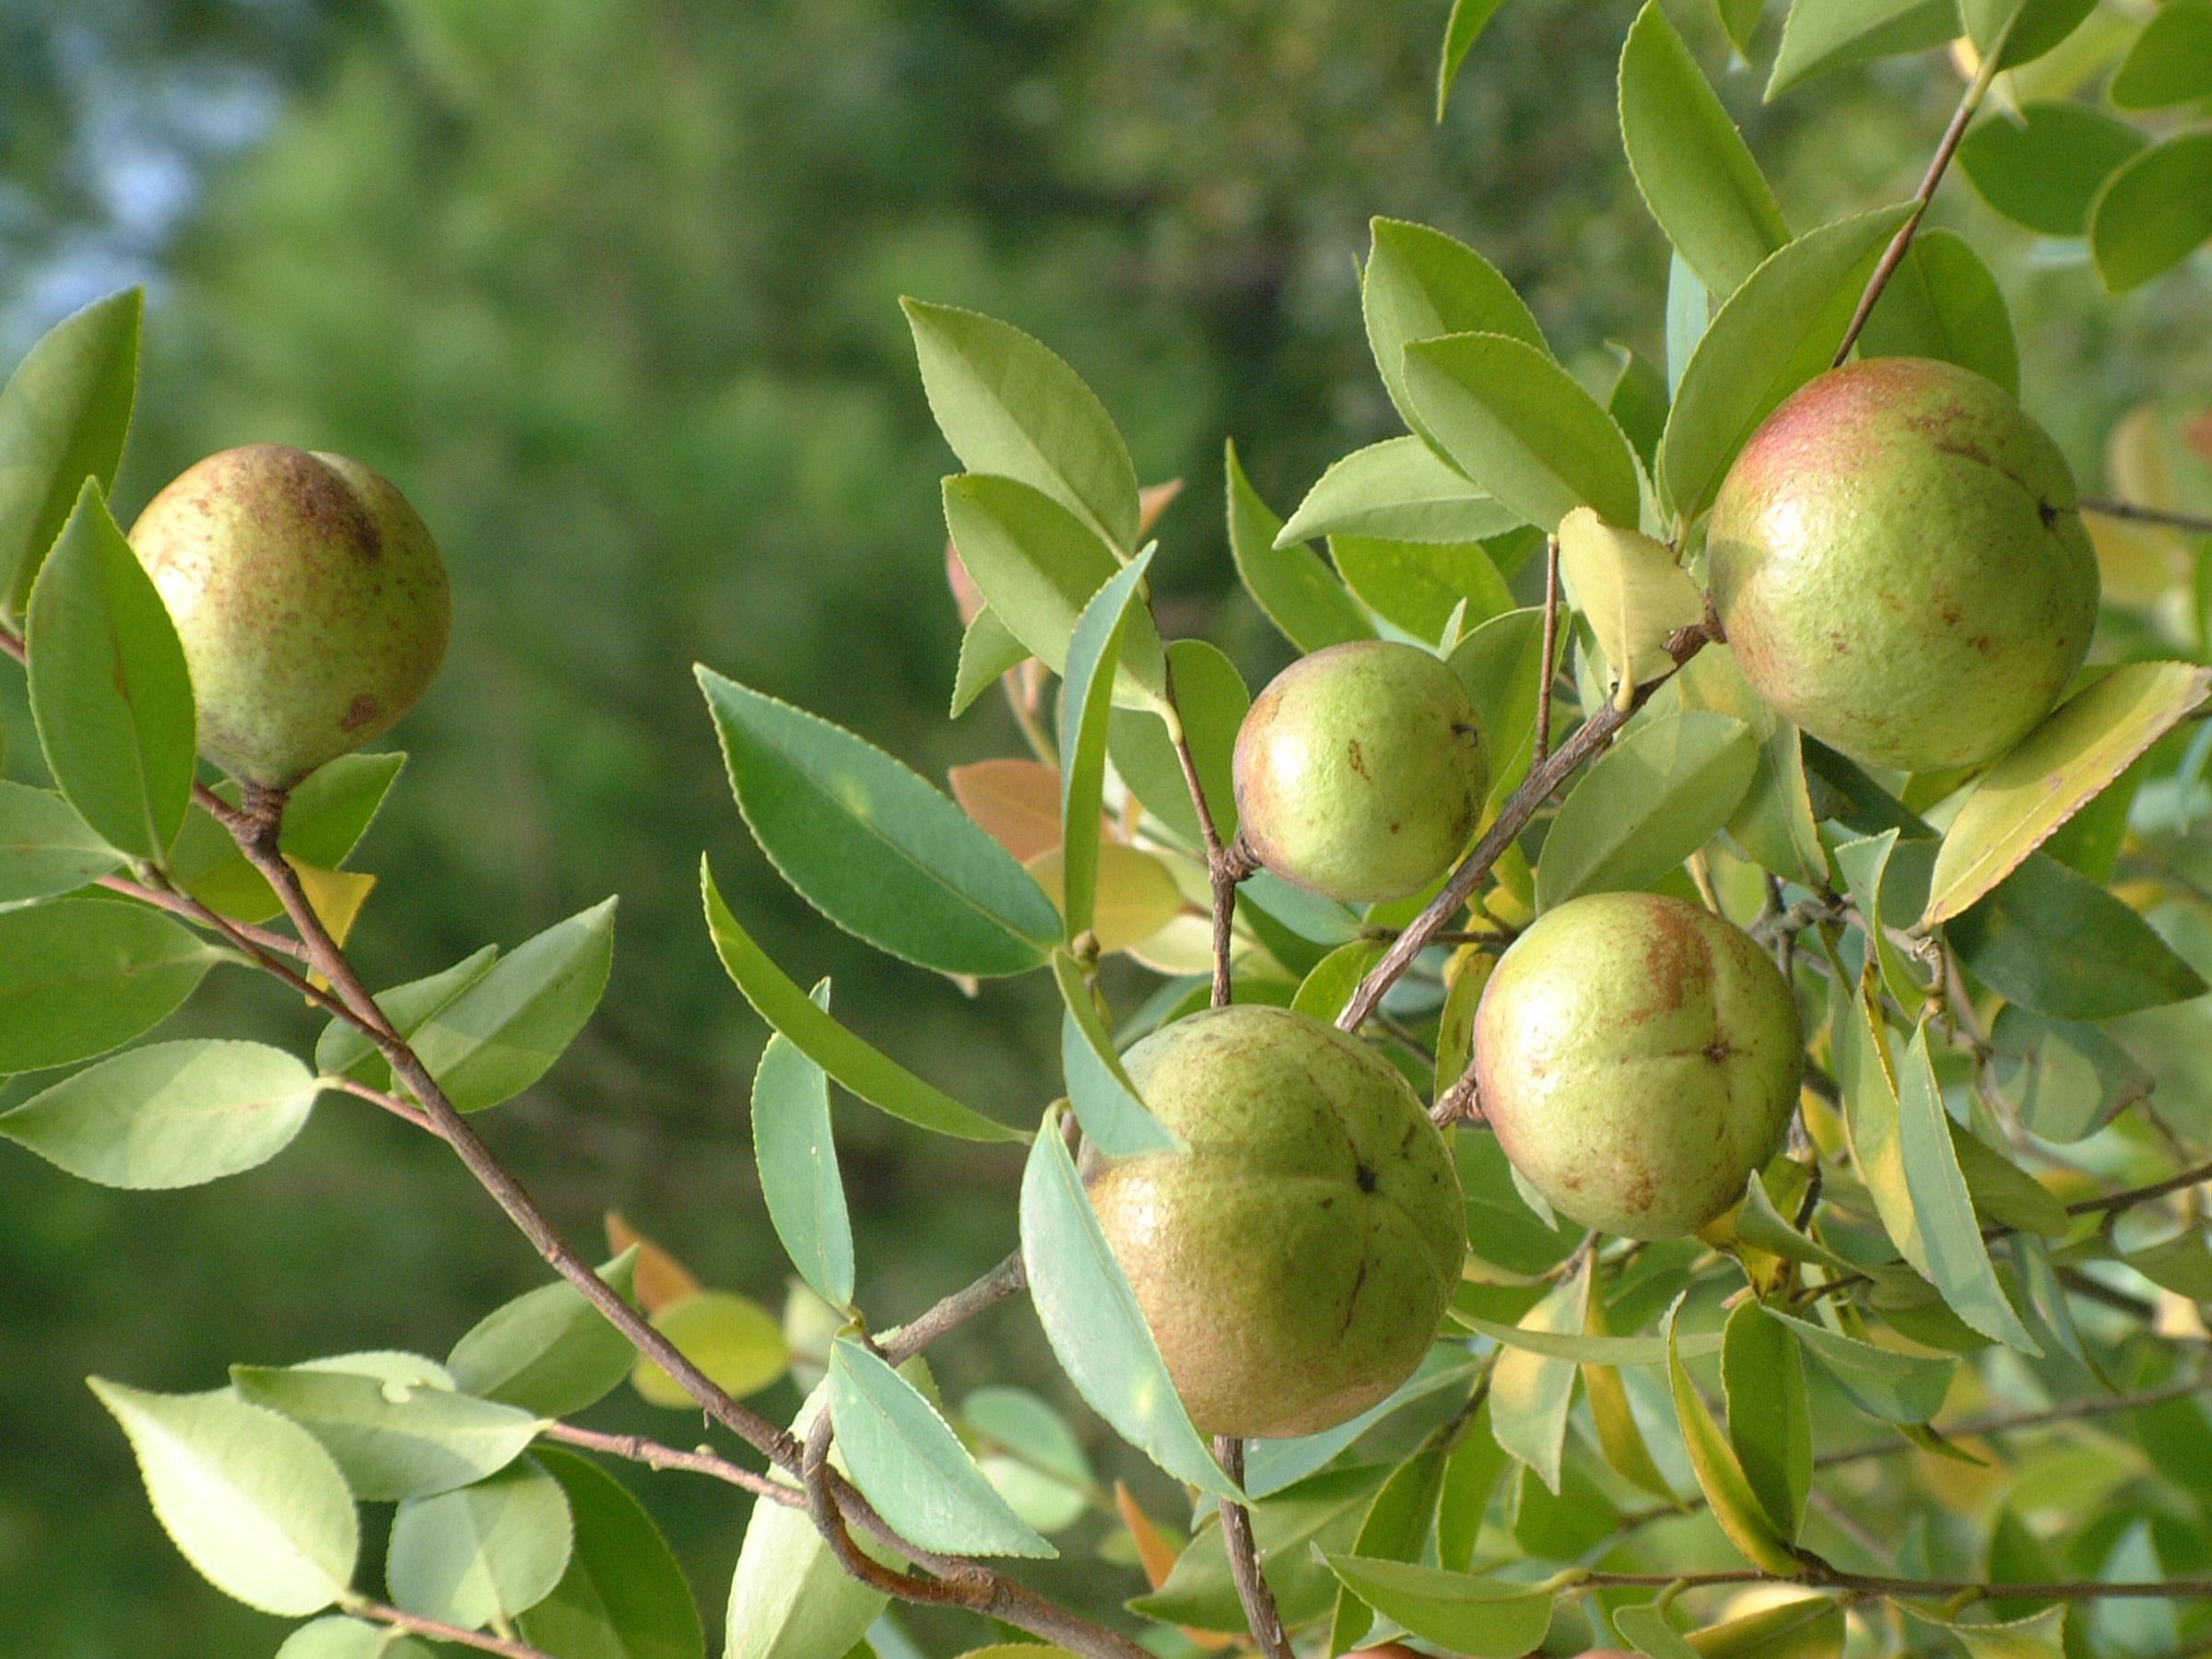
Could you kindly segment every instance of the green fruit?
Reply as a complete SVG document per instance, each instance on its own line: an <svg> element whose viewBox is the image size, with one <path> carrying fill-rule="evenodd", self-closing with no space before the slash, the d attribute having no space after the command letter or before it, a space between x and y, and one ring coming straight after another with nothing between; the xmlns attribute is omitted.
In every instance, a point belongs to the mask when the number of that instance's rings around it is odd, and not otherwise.
<svg viewBox="0 0 2212 1659"><path fill-rule="evenodd" d="M1748 935L1704 908L1648 892L1583 896L1545 913L1506 952L1487 984L1475 1018L1474 1047L1479 1105L1512 1165L1559 1212L1584 1225L1633 1239L1660 1240L1693 1232L1742 1197L1748 1176L1778 1152L1796 1103L1803 1065L1802 1027L1789 985Z"/></svg>
<svg viewBox="0 0 2212 1659"><path fill-rule="evenodd" d="M1124 1056L1129 1076L1154 1112L1188 1147L1104 1163L1088 1172L1089 1196L1196 1427L1209 1434L1268 1437L1309 1434L1342 1422L1388 1396L1416 1368L1434 1338L1465 1253L1464 1202L1445 1144L1403 1077L1353 1036L1287 1008L1244 1005L1198 1013L1140 1041Z"/></svg>
<svg viewBox="0 0 2212 1659"><path fill-rule="evenodd" d="M279 789L384 733L412 707L436 673L448 640L451 603L444 566L428 529L400 492L382 477L346 457L264 443L224 452L196 464L154 497L129 536L174 620L194 687L202 752L244 782Z"/></svg>
<svg viewBox="0 0 2212 1659"><path fill-rule="evenodd" d="M1968 371L1938 361L1885 357L1822 374L1786 401L1752 437L1722 486L1707 530L1712 594L1729 641L1747 677L1772 706L1814 735L1862 761L1910 771L1975 766L2005 752L2044 718L2083 659L2097 616L2100 575L2065 460L2046 433L1998 386Z"/></svg>
<svg viewBox="0 0 2212 1659"><path fill-rule="evenodd" d="M1243 838L1267 869L1302 888L1349 903L1377 902L1418 892L1441 876L1465 846L1483 812L1488 782L1485 745L1466 690L1447 665L1428 651L1394 642L1364 640L1326 648L1292 664L1258 695L1238 732L1232 773Z"/></svg>

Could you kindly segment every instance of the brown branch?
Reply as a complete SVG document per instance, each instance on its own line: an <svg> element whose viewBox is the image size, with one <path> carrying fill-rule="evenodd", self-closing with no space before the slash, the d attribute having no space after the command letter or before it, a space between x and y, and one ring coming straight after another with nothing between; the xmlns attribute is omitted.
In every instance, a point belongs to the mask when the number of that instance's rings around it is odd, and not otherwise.
<svg viewBox="0 0 2212 1659"><path fill-rule="evenodd" d="M1667 673L1635 688L1625 708L1614 699L1579 727L1564 745L1532 770L1444 887L1366 975L1336 1021L1341 1030L1356 1032L1371 1015L1387 991L1460 910L1546 800L1587 759L1603 748L1665 679L1719 635L1712 622L1678 631L1667 644L1674 666Z"/></svg>
<svg viewBox="0 0 2212 1659"><path fill-rule="evenodd" d="M1559 603L1559 542L1556 533L1547 537L1545 608L1541 641L1542 662L1539 674L1536 724L1532 752L1534 764L1541 764L1549 752L1554 684L1557 669L1557 636Z"/></svg>
<svg viewBox="0 0 2212 1659"><path fill-rule="evenodd" d="M2091 499L2077 501L2077 511L2100 516L2167 526L2199 535L2212 535L2212 516L2159 508L2118 500Z"/></svg>
<svg viewBox="0 0 2212 1659"><path fill-rule="evenodd" d="M1972 117L1978 110L2001 65L2004 49L2012 26L2009 22L1985 53L1976 75L1969 84L1917 189L1912 212L1892 238L1867 283L1831 364L1836 367L1844 364L1879 299L1904 257Z"/></svg>
<svg viewBox="0 0 2212 1659"><path fill-rule="evenodd" d="M1984 1581L1918 1579L1856 1573L1830 1568L1811 1567L1799 1573L1775 1573L1754 1568L1702 1573L1638 1573L1594 1571L1567 1578L1564 1587L1589 1589L1615 1587L1695 1588L1757 1583L1793 1584L1886 1597L1958 1596L1974 1600L2212 1599L2212 1578L2152 1582L2063 1581L2030 1583L1995 1583Z"/></svg>
<svg viewBox="0 0 2212 1659"><path fill-rule="evenodd" d="M427 1618L373 1600L344 1600L339 1605L347 1615L362 1620L378 1623L416 1635L513 1659L553 1659L553 1655L522 1641Z"/></svg>
<svg viewBox="0 0 2212 1659"><path fill-rule="evenodd" d="M1237 1501L1224 1497L1219 1501L1220 1524L1230 1571L1252 1634L1264 1659L1295 1659L1272 1590L1262 1571L1248 1509ZM1241 1488L1244 1474L1244 1446L1241 1438L1223 1435L1213 1441L1216 1457L1232 1482Z"/></svg>
<svg viewBox="0 0 2212 1659"><path fill-rule="evenodd" d="M1027 1288L1026 1266L1021 1253L1017 1250L972 1283L948 1295L909 1324L888 1335L877 1345L878 1352L890 1365L898 1366L967 1321Z"/></svg>
<svg viewBox="0 0 2212 1659"><path fill-rule="evenodd" d="M405 1100L341 1074L326 1079L328 1087L367 1100L420 1128L434 1134L436 1130L428 1115Z"/></svg>
<svg viewBox="0 0 2212 1659"><path fill-rule="evenodd" d="M218 927L217 913L179 890L159 888L113 875L99 877L95 885L190 920L205 927ZM248 940L263 951L304 961L304 950L295 940L276 932L231 918L219 918L219 929L226 936Z"/></svg>
<svg viewBox="0 0 2212 1659"><path fill-rule="evenodd" d="M2155 1182L2097 1198L2080 1201L2065 1207L2068 1215L2116 1213L2143 1203L2192 1188L2212 1181L2212 1164L2204 1164Z"/></svg>
<svg viewBox="0 0 2212 1659"><path fill-rule="evenodd" d="M745 1468L705 1449L685 1450L667 1446L642 1436L606 1433L556 1421L543 1426L540 1437L629 1461L659 1471L682 1471L703 1475L789 1507L803 1507L805 1500L799 1491L769 1477Z"/></svg>

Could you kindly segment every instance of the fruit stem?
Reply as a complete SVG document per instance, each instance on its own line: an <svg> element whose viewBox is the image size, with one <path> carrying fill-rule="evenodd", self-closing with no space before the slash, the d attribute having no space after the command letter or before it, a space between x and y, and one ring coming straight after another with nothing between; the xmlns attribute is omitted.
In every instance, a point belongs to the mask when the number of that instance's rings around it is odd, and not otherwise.
<svg viewBox="0 0 2212 1659"><path fill-rule="evenodd" d="M1538 685L1536 723L1532 753L1533 764L1540 765L1549 753L1553 692L1557 668L1557 639L1559 602L1559 542L1556 533L1547 537L1546 557L1546 590Z"/></svg>

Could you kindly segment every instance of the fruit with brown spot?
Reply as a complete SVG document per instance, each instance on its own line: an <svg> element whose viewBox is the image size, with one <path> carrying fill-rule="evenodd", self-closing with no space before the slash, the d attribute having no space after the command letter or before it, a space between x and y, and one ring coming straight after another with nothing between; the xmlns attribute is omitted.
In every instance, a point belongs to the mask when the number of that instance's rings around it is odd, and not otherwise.
<svg viewBox="0 0 2212 1659"><path fill-rule="evenodd" d="M437 672L448 639L451 602L444 565L428 528L396 488L359 462L265 443L224 452L197 463L154 497L130 533L131 542L170 611L186 658L198 706L200 750L242 782L286 788L329 759L360 747L390 728L413 706Z"/></svg>
<svg viewBox="0 0 2212 1659"><path fill-rule="evenodd" d="M1209 1434L1275 1437L1312 1433L1342 1422L1383 1399L1413 1372L1435 1336L1465 1254L1465 1204L1444 1141L1399 1072L1357 1039L1304 1014L1249 1004L1198 1013L1141 1041L1124 1056L1128 1074L1147 1103L1186 1149L1086 1163L1091 1202L1196 1427Z"/></svg>
<svg viewBox="0 0 2212 1659"><path fill-rule="evenodd" d="M1477 1013L1474 1043L1479 1105L1510 1160L1558 1211L1584 1225L1631 1238L1659 1240L1693 1232L1742 1196L1747 1177L1778 1151L1796 1102L1803 1065L1803 1032L1791 990L1768 958L1742 930L1695 904L1645 892L1582 896L1544 913L1507 951L1488 982Z"/></svg>

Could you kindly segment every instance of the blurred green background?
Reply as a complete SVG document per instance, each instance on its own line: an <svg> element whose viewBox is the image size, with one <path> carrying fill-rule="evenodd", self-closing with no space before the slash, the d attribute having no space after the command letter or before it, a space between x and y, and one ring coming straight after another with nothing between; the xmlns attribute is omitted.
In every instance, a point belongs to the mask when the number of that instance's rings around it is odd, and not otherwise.
<svg viewBox="0 0 2212 1659"><path fill-rule="evenodd" d="M869 1036L986 1111L1021 1119L1053 1093L1049 987L958 989L869 955L782 889L738 825L688 670L700 660L851 724L928 772L1016 746L996 700L944 723L959 632L944 588L935 480L953 465L929 423L895 297L907 291L1007 316L1068 356L1124 426L1144 478L1190 480L1160 530L1170 629L1214 637L1258 680L1285 654L1230 586L1221 524L1220 443L1234 435L1261 491L1286 509L1331 458L1394 429L1360 335L1354 266L1374 212L1429 220L1476 242L1516 282L1570 361L1602 377L1607 339L1659 357L1666 254L1619 158L1611 80L1630 0L1515 0L1483 41L1441 129L1431 116L1443 0L1365 7L1322 0L0 0L0 347L8 362L66 310L129 281L149 286L148 359L118 505L124 517L196 456L254 440L350 452L400 483L441 537L457 587L454 650L432 698L394 736L414 758L360 861L383 877L355 941L372 983L416 976L489 939L512 943L612 891L622 895L616 975L597 1022L547 1081L488 1122L490 1136L575 1237L618 1206L712 1282L781 1305L784 1278L746 1145L746 1088L762 1031L713 964L697 912L697 854L711 850L731 900L797 978L834 973L841 1010ZM0 1651L54 1658L271 1653L283 1629L205 1587L159 1535L120 1437L80 1382L92 1371L163 1390L215 1385L227 1364L379 1346L440 1353L492 1303L537 1281L540 1266L432 1142L334 1096L298 1146L264 1171L182 1194L120 1194L73 1182L25 1154L0 1157ZM2199 271L2108 303L2078 259L2002 228L1958 181L1937 210L1991 255L2015 304L2029 401L2095 480L2102 431L2139 399L2207 383L2212 295ZM1726 55L1704 0L1672 7L1772 174L1794 228L1907 194L1959 88L1939 54L1839 76L1769 108ZM878 1324L908 1315L1012 1245L1016 1156L939 1143L840 1106L868 1312ZM651 1496L716 1629L743 1519L723 1488L660 1477ZM1009 1307L941 1358L951 1395L990 1376L1043 1386L1050 1369L1028 1313ZM273 990L218 975L180 1024L304 1043L315 1024ZM700 1427L623 1394L594 1420L689 1441ZM16 775L36 769L14 676L0 677Z"/></svg>

